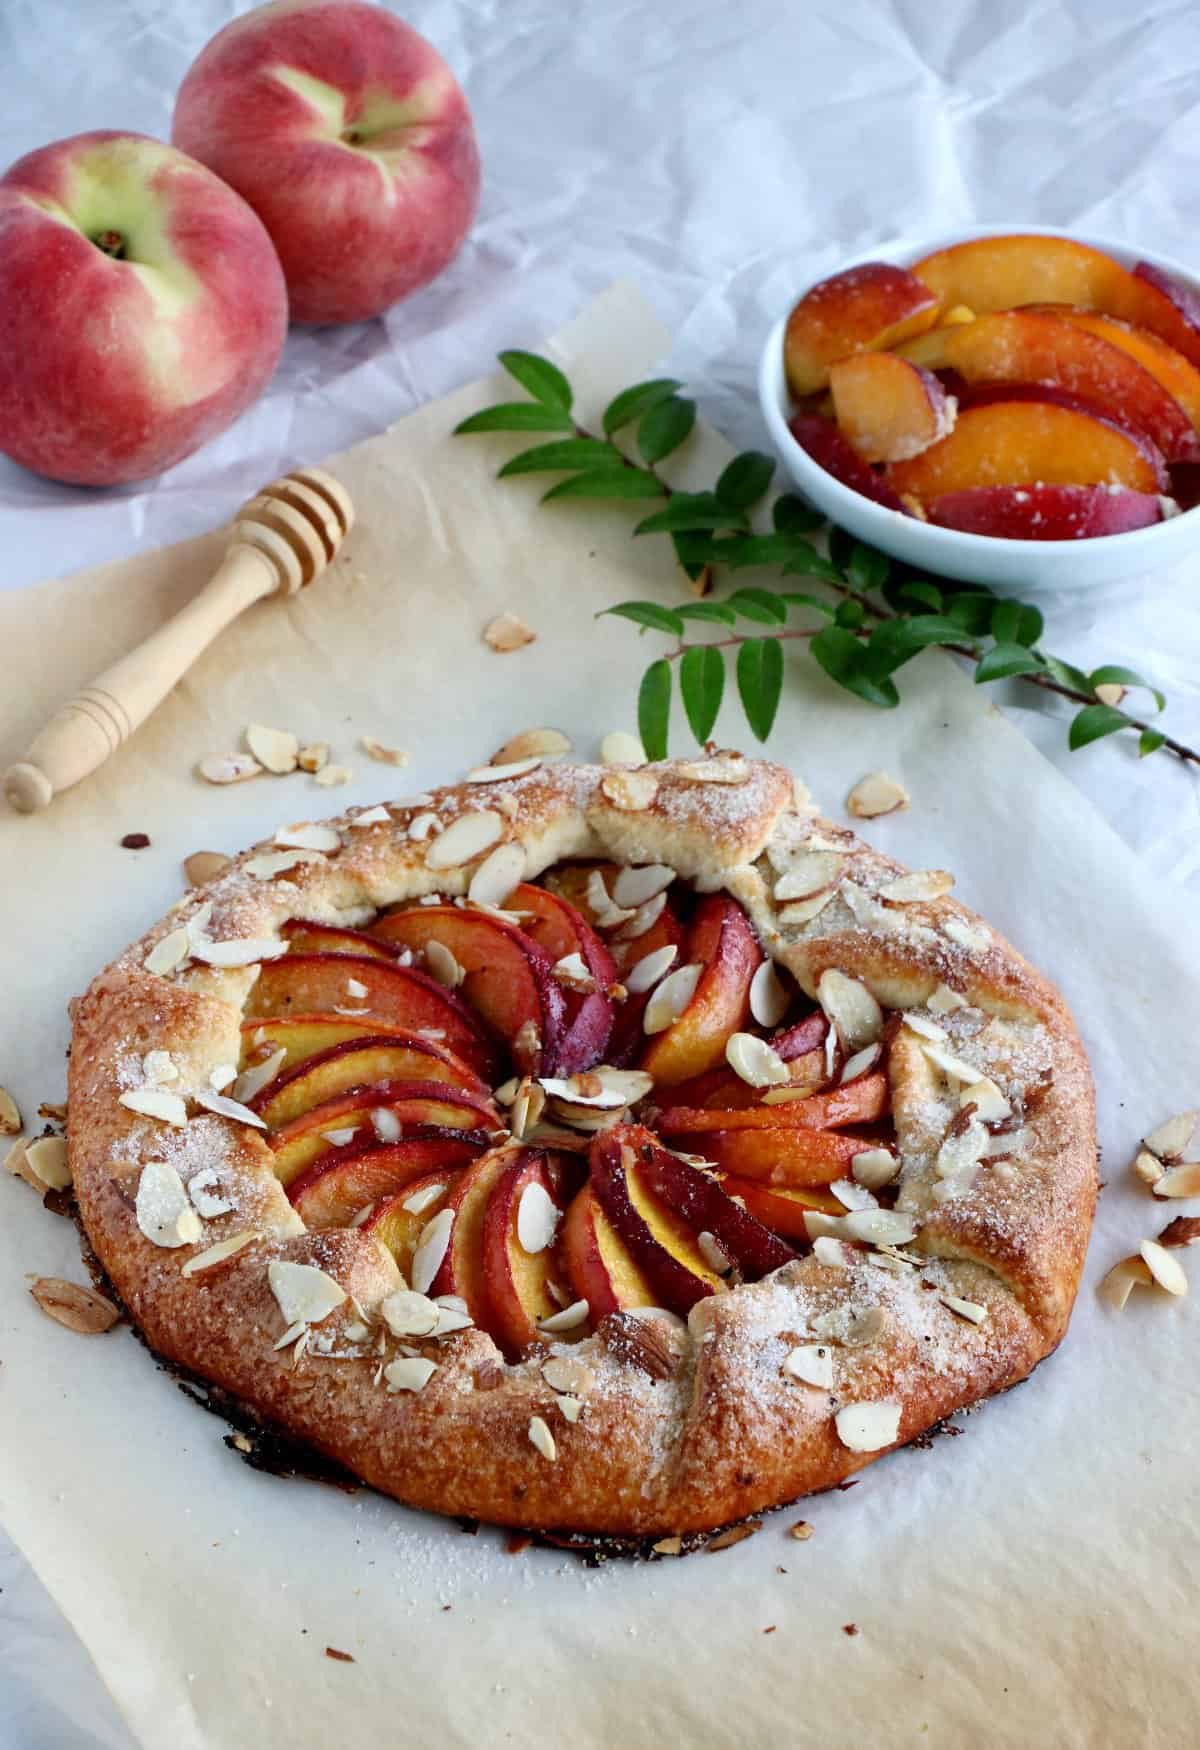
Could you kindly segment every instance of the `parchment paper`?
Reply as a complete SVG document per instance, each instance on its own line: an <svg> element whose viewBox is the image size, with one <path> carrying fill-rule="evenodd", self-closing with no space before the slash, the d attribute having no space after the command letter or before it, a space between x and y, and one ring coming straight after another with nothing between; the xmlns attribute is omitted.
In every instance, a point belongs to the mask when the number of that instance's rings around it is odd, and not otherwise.
<svg viewBox="0 0 1200 1750"><path fill-rule="evenodd" d="M80 1275L72 1234L14 1180L0 1186L0 1517L80 1634L141 1743L156 1748L329 1743L721 1745L1181 1745L1194 1739L1195 1657L1189 1630L1200 1547L1194 1510L1196 1308L1141 1295L1119 1319L1097 1306L1094 1279L1169 1216L1124 1171L1140 1130L1194 1099L1200 934L1179 895L1149 880L1114 834L951 665L932 653L914 670L901 711L876 715L796 662L772 745L837 815L850 782L883 763L910 786L912 811L875 824L870 836L912 865L955 868L960 892L1061 982L1081 1019L1099 1081L1108 1188L1075 1321L1064 1348L1025 1385L963 1420L962 1436L888 1458L853 1487L769 1519L759 1535L724 1554L593 1571L550 1551L507 1556L500 1537L413 1515L385 1499L255 1475L221 1445L222 1426L186 1401L127 1332L86 1340L45 1321L26 1294L25 1272ZM39 1099L61 1096L66 998L179 892L179 859L198 848L232 849L286 821L434 782L482 759L517 728L556 723L590 756L604 731L631 725L639 659L633 628L592 614L631 593L671 598L678 586L665 540L630 541L628 509L534 508L540 483L492 484L504 440L451 440L449 428L497 385L469 388L329 463L355 496L362 517L343 563L297 602L259 607L219 643L151 723L100 776L37 818L0 817L6 909L0 935L8 1013L1 1078L32 1117ZM190 593L222 548L219 534L0 600L0 646L21 685L0 700L0 754L12 757L52 705ZM353 790L323 792L302 776L213 791L189 776L197 757L232 746L252 718L328 741L357 772ZM667 338L636 295L618 288L593 304L559 348L593 403L653 365ZM540 634L525 651L499 657L479 641L485 621L511 607ZM353 746L363 732L414 750L409 773L370 764ZM688 461L698 479L721 459L721 440L702 432ZM747 739L733 708L717 731L727 742ZM127 831L149 832L149 851L119 849ZM816 1528L806 1544L785 1535L801 1515Z"/></svg>

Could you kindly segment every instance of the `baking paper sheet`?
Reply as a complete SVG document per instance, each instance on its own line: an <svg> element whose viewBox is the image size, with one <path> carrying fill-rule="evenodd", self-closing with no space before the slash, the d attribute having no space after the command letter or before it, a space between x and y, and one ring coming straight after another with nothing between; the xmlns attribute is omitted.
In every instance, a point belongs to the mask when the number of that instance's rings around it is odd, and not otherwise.
<svg viewBox="0 0 1200 1750"><path fill-rule="evenodd" d="M883 764L910 787L912 810L872 825L872 839L912 865L953 867L961 894L1061 982L1079 1017L1098 1075L1107 1192L1069 1340L1029 1382L961 1421L962 1434L882 1461L854 1486L771 1518L754 1538L722 1554L592 1571L556 1552L504 1553L503 1537L411 1514L388 1500L254 1474L222 1445L222 1425L188 1403L127 1331L85 1340L46 1321L26 1294L25 1272L81 1276L72 1233L15 1181L0 1182L0 1516L87 1645L140 1743L154 1750L341 1742L657 1746L809 1745L1168 1746L1194 1738L1194 1655L1188 1631L1200 1548L1192 1502L1200 1416L1194 1386L1196 1306L1140 1295L1119 1318L1097 1305L1094 1280L1169 1216L1125 1171L1139 1131L1194 1098L1200 935L1183 899L1151 880L1082 799L953 667L935 653L916 665L900 711L874 714L795 660L771 751L805 777L836 818L851 781ZM67 998L177 895L180 858L199 848L232 850L288 821L436 782L480 761L518 728L561 725L586 758L607 730L631 726L637 677L655 641L595 611L632 594L671 599L679 587L665 539L629 540L630 509L536 505L540 482L493 483L506 440L449 438L458 417L497 396L495 382L466 389L330 463L357 500L361 522L336 569L294 602L257 607L205 658L151 723L98 777L37 818L0 817L7 905L0 940L8 1008L2 1076L31 1117L39 1099L61 1096ZM0 700L0 751L12 757L53 704L196 588L223 547L219 534L0 600L0 644L25 686ZM592 305L561 342L589 412L658 359L668 339L640 297L619 287ZM326 793L301 776L214 791L189 775L196 758L232 746L250 719L329 741L357 773L352 789ZM509 608L539 632L536 644L502 657L480 642L483 624ZM409 772L372 765L354 746L361 733L413 749ZM699 479L721 462L721 440L702 432L687 463ZM731 707L717 734L743 744L746 730ZM127 831L149 832L149 851L119 849ZM785 1532L802 1515L815 1529L803 1544Z"/></svg>

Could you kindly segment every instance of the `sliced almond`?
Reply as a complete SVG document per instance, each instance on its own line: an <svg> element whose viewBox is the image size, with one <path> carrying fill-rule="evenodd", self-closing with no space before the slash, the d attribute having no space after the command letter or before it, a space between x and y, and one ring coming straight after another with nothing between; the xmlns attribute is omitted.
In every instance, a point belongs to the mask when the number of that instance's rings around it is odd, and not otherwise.
<svg viewBox="0 0 1200 1750"><path fill-rule="evenodd" d="M553 1462L557 1460L557 1447L553 1436L545 1420L539 1416L533 1416L528 1424L528 1437L530 1442L546 1461Z"/></svg>
<svg viewBox="0 0 1200 1750"><path fill-rule="evenodd" d="M590 1306L587 1299L572 1302L560 1311L538 1322L538 1330L548 1335L555 1335L576 1329L590 1318Z"/></svg>
<svg viewBox="0 0 1200 1750"><path fill-rule="evenodd" d="M833 1181L828 1188L846 1210L862 1210L878 1207L877 1201L869 1189L852 1178Z"/></svg>
<svg viewBox="0 0 1200 1750"><path fill-rule="evenodd" d="M42 1311L54 1321L75 1332L82 1334L100 1334L112 1328L121 1317L118 1308L94 1289L62 1279L39 1277L31 1285L30 1292Z"/></svg>
<svg viewBox="0 0 1200 1750"><path fill-rule="evenodd" d="M1174 1297L1186 1295L1188 1287L1187 1278L1182 1266L1174 1255L1155 1240L1145 1239L1140 1243L1139 1252L1154 1281L1166 1292Z"/></svg>
<svg viewBox="0 0 1200 1750"><path fill-rule="evenodd" d="M446 989L453 990L461 985L466 976L465 971L450 949L434 938L426 944L424 951L425 966L430 975Z"/></svg>
<svg viewBox="0 0 1200 1750"><path fill-rule="evenodd" d="M556 1391L578 1397L585 1397L595 1384L596 1376L592 1369L584 1362L572 1356L553 1356L543 1364L542 1374L547 1383Z"/></svg>
<svg viewBox="0 0 1200 1750"><path fill-rule="evenodd" d="M802 900L785 904L779 910L778 916L781 924L797 927L812 921L822 912L835 896L837 888L832 885L826 889Z"/></svg>
<svg viewBox="0 0 1200 1750"><path fill-rule="evenodd" d="M249 1067L236 1078L232 1090L232 1099L244 1105L253 1099L281 1071L287 1056L287 1048L281 1046L260 1062ZM218 1094L223 1090L217 1089Z"/></svg>
<svg viewBox="0 0 1200 1750"><path fill-rule="evenodd" d="M1096 699L1103 704L1114 707L1119 706L1125 695L1126 689L1119 683L1102 683L1093 688Z"/></svg>
<svg viewBox="0 0 1200 1750"><path fill-rule="evenodd" d="M612 769L600 780L600 790L615 807L625 812L639 812L650 808L657 794L658 780L654 773L644 770L629 771L621 769Z"/></svg>
<svg viewBox="0 0 1200 1750"><path fill-rule="evenodd" d="M887 1328L888 1320L885 1310L879 1306L873 1306L854 1313L846 1327L843 1338L844 1343L851 1347L864 1347L880 1340Z"/></svg>
<svg viewBox="0 0 1200 1750"><path fill-rule="evenodd" d="M249 859L243 867L246 874L257 880L268 880L299 867L321 859L320 853L311 850L293 849L280 849L259 854Z"/></svg>
<svg viewBox="0 0 1200 1750"><path fill-rule="evenodd" d="M553 1243L562 1213L541 1183L534 1180L524 1188L518 1204L516 1228L518 1241L523 1251L530 1255L537 1255L543 1252Z"/></svg>
<svg viewBox="0 0 1200 1750"><path fill-rule="evenodd" d="M1002 1123L1013 1115L1011 1104L992 1078L984 1077L964 1087L959 1094L960 1108L970 1105L974 1107L976 1116L983 1124Z"/></svg>
<svg viewBox="0 0 1200 1750"><path fill-rule="evenodd" d="M921 1037L943 1045L948 1044L948 1035L943 1027L919 1012L912 1011L903 1013L903 1025Z"/></svg>
<svg viewBox="0 0 1200 1750"><path fill-rule="evenodd" d="M877 1042L866 1046L849 1057L844 1064L839 1077L839 1085L845 1085L874 1069L882 1057L882 1046ZM832 1030L829 1037L834 1037Z"/></svg>
<svg viewBox="0 0 1200 1750"><path fill-rule="evenodd" d="M342 839L337 829L325 823L300 822L277 828L273 842L280 848L309 850L324 853L336 852L342 848Z"/></svg>
<svg viewBox="0 0 1200 1750"><path fill-rule="evenodd" d="M248 725L244 733L245 744L250 753L265 770L277 775L287 775L298 768L299 741L293 733L253 723Z"/></svg>
<svg viewBox="0 0 1200 1750"><path fill-rule="evenodd" d="M360 739L360 745L365 753L373 760L396 767L406 767L410 761L410 753L398 747L388 745L371 736L363 735Z"/></svg>
<svg viewBox="0 0 1200 1750"><path fill-rule="evenodd" d="M595 991L596 983L580 952L574 952L562 957L553 964L552 973L555 979L571 988L584 992Z"/></svg>
<svg viewBox="0 0 1200 1750"><path fill-rule="evenodd" d="M66 1189L73 1181L68 1156L68 1146L64 1137L50 1136L33 1140L24 1145L24 1158L36 1178L45 1187L57 1190Z"/></svg>
<svg viewBox="0 0 1200 1750"><path fill-rule="evenodd" d="M191 943L188 928L182 925L163 936L146 957L143 964L147 971L163 977L180 966L191 955Z"/></svg>
<svg viewBox="0 0 1200 1750"><path fill-rule="evenodd" d="M381 804L358 812L348 823L355 828L378 824L391 824L392 816L385 805Z"/></svg>
<svg viewBox="0 0 1200 1750"><path fill-rule="evenodd" d="M886 884L878 890L878 898L887 904L898 905L936 900L949 892L954 886L954 876L947 870L927 870L909 873Z"/></svg>
<svg viewBox="0 0 1200 1750"><path fill-rule="evenodd" d="M510 1117L510 1131L515 1138L522 1140L530 1134L540 1121L546 1105L546 1092L542 1086L525 1078L519 1085L517 1093L512 1103Z"/></svg>
<svg viewBox="0 0 1200 1750"><path fill-rule="evenodd" d="M438 1328L442 1312L439 1306L423 1292L401 1289L388 1296L379 1306L379 1315L393 1335L399 1338L431 1336Z"/></svg>
<svg viewBox="0 0 1200 1750"><path fill-rule="evenodd" d="M750 772L749 764L741 754L726 752L707 759L676 762L673 776L686 782L701 783L713 783L740 786L748 780Z"/></svg>
<svg viewBox="0 0 1200 1750"><path fill-rule="evenodd" d="M638 939L652 928L664 911L667 899L666 893L662 892L647 900L635 908L631 917L617 928L613 940L621 943Z"/></svg>
<svg viewBox="0 0 1200 1750"><path fill-rule="evenodd" d="M1144 1139L1144 1146L1166 1163L1171 1163L1182 1158L1196 1129L1200 1111L1188 1110L1166 1120L1151 1131Z"/></svg>
<svg viewBox="0 0 1200 1750"><path fill-rule="evenodd" d="M274 1259L268 1265L268 1283L285 1321L289 1326L298 1322L308 1324L319 1323L348 1299L345 1291L333 1277L318 1267L286 1260Z"/></svg>
<svg viewBox="0 0 1200 1750"><path fill-rule="evenodd" d="M903 786L885 772L880 770L868 774L854 785L846 798L847 813L856 818L868 819L879 817L908 807L911 799Z"/></svg>
<svg viewBox="0 0 1200 1750"><path fill-rule="evenodd" d="M1117 1310L1123 1309L1134 1286L1150 1286L1154 1279L1147 1264L1141 1256L1133 1256L1121 1260L1106 1274L1099 1286L1100 1295Z"/></svg>
<svg viewBox="0 0 1200 1750"><path fill-rule="evenodd" d="M1162 1176L1165 1170L1163 1161L1147 1149L1143 1148L1137 1152L1133 1165L1136 1176L1152 1188Z"/></svg>
<svg viewBox="0 0 1200 1750"><path fill-rule="evenodd" d="M520 731L503 744L492 756L492 765L503 765L533 757L542 761L559 759L573 751L573 745L569 737L557 729L545 727Z"/></svg>
<svg viewBox="0 0 1200 1750"><path fill-rule="evenodd" d="M255 1112L239 1101L212 1090L198 1089L193 1096L197 1104L214 1114L228 1118L233 1121L263 1130L267 1128L265 1121Z"/></svg>
<svg viewBox="0 0 1200 1750"><path fill-rule="evenodd" d="M878 1208L849 1212L840 1219L841 1228L846 1237L874 1245L904 1245L915 1237L916 1225L912 1217L897 1210Z"/></svg>
<svg viewBox="0 0 1200 1750"><path fill-rule="evenodd" d="M665 893L676 878L674 869L660 863L620 868L613 882L612 897L616 904L622 907L637 908Z"/></svg>
<svg viewBox="0 0 1200 1750"><path fill-rule="evenodd" d="M1182 1162L1166 1169L1152 1186L1154 1195L1163 1198L1191 1198L1200 1196L1200 1162Z"/></svg>
<svg viewBox="0 0 1200 1750"><path fill-rule="evenodd" d="M666 975L678 956L678 947L674 944L668 944L663 947L652 951L638 960L626 975L624 981L627 992L632 995L642 994L650 990Z"/></svg>
<svg viewBox="0 0 1200 1750"><path fill-rule="evenodd" d="M437 1363L421 1356L399 1357L383 1368L383 1376L389 1392L396 1393L403 1391L417 1392L423 1389L437 1369Z"/></svg>
<svg viewBox="0 0 1200 1750"><path fill-rule="evenodd" d="M0 1087L0 1135L17 1135L22 1127L22 1118L15 1100L6 1089Z"/></svg>
<svg viewBox="0 0 1200 1750"><path fill-rule="evenodd" d="M475 905L499 907L523 878L527 856L524 846L516 841L510 841L496 846L475 870L468 888L468 898Z"/></svg>
<svg viewBox="0 0 1200 1750"><path fill-rule="evenodd" d="M980 1325L985 1322L988 1316L987 1306L950 1294L942 1294L939 1298L944 1305L958 1316L975 1325Z"/></svg>
<svg viewBox="0 0 1200 1750"><path fill-rule="evenodd" d="M514 614L505 612L491 620L484 630L483 637L485 643L494 651L501 653L510 653L534 641L538 635Z"/></svg>
<svg viewBox="0 0 1200 1750"><path fill-rule="evenodd" d="M883 1148L863 1150L851 1158L851 1170L854 1180L869 1190L876 1190L895 1179L900 1169L900 1160L888 1150Z"/></svg>
<svg viewBox="0 0 1200 1750"><path fill-rule="evenodd" d="M777 903L810 898L833 886L839 876L845 854L839 851L802 851L788 866L775 883L774 896Z"/></svg>
<svg viewBox="0 0 1200 1750"><path fill-rule="evenodd" d="M835 968L827 968L821 975L817 988L817 996L823 1010L847 1050L856 1051L878 1039L883 1029L883 1013L874 996L861 981L850 977Z"/></svg>
<svg viewBox="0 0 1200 1750"><path fill-rule="evenodd" d="M192 1175L187 1183L188 1195L197 1213L205 1220L214 1219L231 1211L234 1206L230 1200L220 1194L220 1175L216 1166L209 1166Z"/></svg>
<svg viewBox="0 0 1200 1750"><path fill-rule="evenodd" d="M353 777L352 769L342 764L325 764L314 776L314 783L319 787L325 788L340 787L350 783Z"/></svg>
<svg viewBox="0 0 1200 1750"><path fill-rule="evenodd" d="M186 879L191 887L199 887L215 879L229 867L232 860L228 855L211 851L200 851L192 854L184 860L183 867Z"/></svg>
<svg viewBox="0 0 1200 1750"><path fill-rule="evenodd" d="M789 993L779 977L774 962L767 957L760 965L752 978L749 995L749 1001L752 1018L760 1025L769 1028L774 1028L782 1021L790 1003Z"/></svg>
<svg viewBox="0 0 1200 1750"><path fill-rule="evenodd" d="M330 754L330 747L328 743L320 742L303 746L299 749L297 758L300 769L314 775L328 765Z"/></svg>
<svg viewBox="0 0 1200 1750"><path fill-rule="evenodd" d="M813 1256L817 1262L827 1267L844 1268L848 1263L847 1251L838 1238L832 1235L821 1234L813 1239Z"/></svg>
<svg viewBox="0 0 1200 1750"><path fill-rule="evenodd" d="M835 1416L835 1425L839 1441L850 1450L862 1453L880 1451L894 1444L898 1438L901 1412L901 1404L888 1400L845 1405Z"/></svg>
<svg viewBox="0 0 1200 1750"><path fill-rule="evenodd" d="M627 765L640 766L646 763L646 753L639 738L625 731L613 731L604 737L600 746L600 760L603 765Z"/></svg>
<svg viewBox="0 0 1200 1750"><path fill-rule="evenodd" d="M421 1214L444 1195L447 1189L447 1184L429 1184L403 1200L402 1207L410 1213L416 1215Z"/></svg>
<svg viewBox="0 0 1200 1750"><path fill-rule="evenodd" d="M474 768L467 772L465 782L476 785L486 784L518 778L531 772L541 765L541 756L531 755L521 759L500 763L496 763Z"/></svg>
<svg viewBox="0 0 1200 1750"><path fill-rule="evenodd" d="M701 963L692 963L678 968L669 974L655 988L646 1006L643 1017L643 1030L648 1037L664 1031L678 1020L691 1002L704 970Z"/></svg>
<svg viewBox="0 0 1200 1750"><path fill-rule="evenodd" d="M789 1079L788 1066L768 1042L753 1034L738 1032L731 1035L726 1046L726 1059L730 1067L738 1077L752 1087L765 1087L787 1083Z"/></svg>
<svg viewBox="0 0 1200 1750"><path fill-rule="evenodd" d="M952 1013L969 1006L965 998L942 982L936 988L928 1000L928 1007L933 1014L943 1015Z"/></svg>
<svg viewBox="0 0 1200 1750"><path fill-rule="evenodd" d="M949 1079L970 1086L977 1084L981 1078L979 1069L954 1053L935 1043L923 1042L922 1047L925 1057Z"/></svg>
<svg viewBox="0 0 1200 1750"><path fill-rule="evenodd" d="M187 1111L185 1101L177 1094L156 1087L147 1087L124 1092L119 1097L119 1103L126 1108L143 1116L150 1117L180 1128L187 1124Z"/></svg>
<svg viewBox="0 0 1200 1750"><path fill-rule="evenodd" d="M423 1230L413 1254L410 1272L411 1287L417 1292L426 1293L436 1277L448 1250L455 1217L454 1209L446 1208L433 1217Z"/></svg>
<svg viewBox="0 0 1200 1750"><path fill-rule="evenodd" d="M230 939L217 941L202 939L192 941L191 954L196 959L218 968L232 968L256 964L262 961L277 958L287 952L287 943L278 937Z"/></svg>
<svg viewBox="0 0 1200 1750"><path fill-rule="evenodd" d="M255 1230L247 1230L229 1237L190 1257L182 1266L181 1275L188 1277L208 1270L233 1257L261 1237Z"/></svg>
<svg viewBox="0 0 1200 1750"><path fill-rule="evenodd" d="M235 753L224 755L209 755L200 760L195 768L197 776L210 784L224 785L242 782L263 774L264 768L256 759L246 754Z"/></svg>
<svg viewBox="0 0 1200 1750"><path fill-rule="evenodd" d="M782 1364L782 1370L786 1375L814 1388L828 1390L832 1389L834 1381L833 1354L828 1345L804 1344L791 1349Z"/></svg>
<svg viewBox="0 0 1200 1750"><path fill-rule="evenodd" d="M449 869L459 867L487 851L503 836L504 821L497 812L489 809L463 813L430 843L425 856L426 867L433 869Z"/></svg>
<svg viewBox="0 0 1200 1750"><path fill-rule="evenodd" d="M200 1219L191 1204L181 1177L174 1166L164 1161L149 1161L144 1164L140 1175L135 1204L137 1224L144 1236L159 1247L173 1248L192 1243L200 1237L201 1229Z"/></svg>
<svg viewBox="0 0 1200 1750"><path fill-rule="evenodd" d="M1200 1241L1200 1217L1192 1216L1178 1216L1168 1223L1158 1237L1159 1243L1168 1248L1186 1247Z"/></svg>
<svg viewBox="0 0 1200 1750"><path fill-rule="evenodd" d="M988 951L992 944L991 934L985 927L957 916L951 916L941 920L941 928L947 937L969 953L982 954Z"/></svg>

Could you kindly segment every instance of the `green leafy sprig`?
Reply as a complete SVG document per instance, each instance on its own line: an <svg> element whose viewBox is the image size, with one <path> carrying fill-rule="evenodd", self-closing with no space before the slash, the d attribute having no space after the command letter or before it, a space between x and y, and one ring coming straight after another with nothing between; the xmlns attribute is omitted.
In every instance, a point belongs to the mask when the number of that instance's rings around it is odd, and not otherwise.
<svg viewBox="0 0 1200 1750"><path fill-rule="evenodd" d="M724 696L729 652L740 703L753 735L765 742L774 726L784 681L784 642L804 642L829 678L867 703L886 710L900 703L895 675L925 648L938 645L972 665L977 684L1013 679L1064 698L1075 706L1067 734L1072 751L1117 732L1135 733L1142 757L1164 749L1186 762L1200 764L1200 753L1123 708L1125 694L1144 691L1160 713L1166 701L1158 689L1128 667L1111 663L1086 672L1043 649L1044 618L1035 606L995 595L983 586L925 577L832 526L797 494L783 494L771 505L771 531L755 530L750 515L770 491L776 463L757 450L736 455L709 491L676 491L657 468L685 442L695 423L696 406L674 378L653 379L622 390L604 410L600 436L576 422L572 386L554 363L529 352L507 351L499 362L532 399L494 405L462 421L456 433L531 432L555 434L514 456L499 469L499 479L541 472L564 476L543 494L543 502L566 498L665 501L636 523L633 535L668 533L695 596L673 608L646 601L622 602L604 611L676 641L643 674L638 697L638 727L649 758L665 757L675 673L689 726L700 744L712 733ZM805 578L822 591L738 587L718 598L709 593L717 573L761 566L779 566L782 579ZM690 638L691 628L722 627L726 637ZM807 537L826 529L828 555Z"/></svg>

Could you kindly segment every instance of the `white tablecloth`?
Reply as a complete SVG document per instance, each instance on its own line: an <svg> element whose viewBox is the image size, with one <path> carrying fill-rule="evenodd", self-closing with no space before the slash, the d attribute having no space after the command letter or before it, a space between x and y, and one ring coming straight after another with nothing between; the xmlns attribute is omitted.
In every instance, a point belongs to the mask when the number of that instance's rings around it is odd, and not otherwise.
<svg viewBox="0 0 1200 1750"><path fill-rule="evenodd" d="M14 588L98 560L177 539L224 521L241 497L278 471L344 447L482 371L499 347L536 343L614 277L636 279L678 337L669 367L692 384L706 414L740 444L764 443L751 384L764 330L797 291L852 250L976 222L1078 224L1200 263L1192 238L1200 157L1200 8L1157 0L1132 11L1118 0L941 0L591 0L411 0L404 14L439 46L461 77L476 115L485 172L482 212L468 245L440 282L380 322L291 336L272 390L229 434L148 488L84 494L39 481L0 460L1 586ZM217 0L8 0L0 11L0 161L81 129L116 126L166 136L174 90L194 53L238 8ZM27 1568L0 1536L0 1750L129 1750L130 1740L86 1657ZM1169 693L1168 726L1184 741L1200 745L1200 598L1191 566L1104 598L1046 600L1047 647L1084 667L1111 660L1142 670ZM1144 763L1115 741L1069 756L1060 711L1013 688L993 694L1144 857L1148 879L1180 879L1200 893L1200 780L1163 753Z"/></svg>

